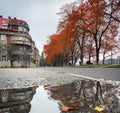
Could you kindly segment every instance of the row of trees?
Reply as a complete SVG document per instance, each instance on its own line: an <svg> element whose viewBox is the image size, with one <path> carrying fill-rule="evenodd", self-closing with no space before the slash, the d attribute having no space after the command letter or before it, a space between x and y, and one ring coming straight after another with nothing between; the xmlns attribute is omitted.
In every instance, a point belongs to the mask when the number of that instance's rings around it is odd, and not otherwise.
<svg viewBox="0 0 120 113"><path fill-rule="evenodd" d="M73 2L69 4L65 4L60 10L60 13L58 13L60 16L60 20L55 34L50 35L48 38L49 38L48 42L45 46L44 44L44 49L45 59L48 64L58 65L62 65L67 64L70 60L72 65L76 65L75 64L78 58L80 58L80 62L82 66L84 58L88 59L89 63L91 62L91 58L97 59L96 60L96 64L100 63L99 62L100 55L103 55L103 64L107 53L108 54L110 52L114 53L118 51L120 46L120 38L118 37L120 21L120 1L118 0L78 0L77 2Z"/></svg>

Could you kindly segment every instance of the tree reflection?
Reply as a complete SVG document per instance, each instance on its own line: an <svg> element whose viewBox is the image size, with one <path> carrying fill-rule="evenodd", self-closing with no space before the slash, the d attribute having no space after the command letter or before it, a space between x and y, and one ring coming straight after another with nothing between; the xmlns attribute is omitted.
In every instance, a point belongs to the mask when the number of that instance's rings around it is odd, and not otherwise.
<svg viewBox="0 0 120 113"><path fill-rule="evenodd" d="M61 109L61 113L68 113L66 112L75 113L111 113L119 113L120 111L120 107L119 109L120 103L119 104L120 100L120 86L116 86L112 84L108 83L110 84L103 82L105 83L101 83L98 81L80 80L82 81L76 81L70 84L65 84L58 86L54 86L50 88L49 89L50 99L53 99L58 101L59 107ZM73 106L73 110L72 108Z"/></svg>

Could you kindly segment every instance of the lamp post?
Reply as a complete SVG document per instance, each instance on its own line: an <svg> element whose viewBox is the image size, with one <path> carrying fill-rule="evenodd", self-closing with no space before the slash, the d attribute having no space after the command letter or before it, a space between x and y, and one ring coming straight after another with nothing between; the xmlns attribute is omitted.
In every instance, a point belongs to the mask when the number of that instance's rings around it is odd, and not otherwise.
<svg viewBox="0 0 120 113"><path fill-rule="evenodd" d="M34 51L35 55L34 53L35 57L35 66L37 67L36 55L36 48L34 48Z"/></svg>

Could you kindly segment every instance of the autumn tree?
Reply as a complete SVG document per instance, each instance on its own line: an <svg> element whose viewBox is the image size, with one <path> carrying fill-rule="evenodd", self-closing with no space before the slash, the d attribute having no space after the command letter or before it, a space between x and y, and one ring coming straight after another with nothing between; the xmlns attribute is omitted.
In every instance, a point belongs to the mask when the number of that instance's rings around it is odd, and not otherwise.
<svg viewBox="0 0 120 113"><path fill-rule="evenodd" d="M116 21L112 22L110 26L107 30L101 42L101 47L103 48L101 48L103 56L103 63L104 65L105 57L106 53L110 52L110 53L114 52L112 53L116 53L117 50L118 52L118 46L117 42L118 30L119 25L115 23L117 22L114 22Z"/></svg>
<svg viewBox="0 0 120 113"><path fill-rule="evenodd" d="M61 9L60 7L60 20L58 25L56 34L55 34L49 37L50 41L47 45L44 46L44 51L46 54L46 59L50 62L59 62L57 61L63 62L60 64L66 64L71 60L73 65L73 61L75 62L78 57L80 58L81 64L83 64L83 58L87 56L88 55L89 62L91 59L91 57L95 55L97 65L99 62L99 57L101 53L99 52L103 52L103 55L106 54L106 43L108 47L108 43L105 42L106 38L112 39L114 41L116 37L118 34L119 23L120 15L119 17L120 11L120 7L119 6L120 2L117 0L86 0L88 1L81 0L83 1L74 2L69 4L65 4ZM112 48L114 47L112 44L114 43L111 41L109 41L109 49L111 45Z"/></svg>
<svg viewBox="0 0 120 113"><path fill-rule="evenodd" d="M119 23L120 23L120 0L109 0L106 2L108 2L106 6L107 8L108 9L104 11L104 14L110 18L111 18L115 21Z"/></svg>
<svg viewBox="0 0 120 113"><path fill-rule="evenodd" d="M48 44L44 45L44 47L45 59L48 64L52 64L56 65L55 62L56 64L56 60L58 60L58 56L61 52L62 51L60 47L61 47L59 37L58 39L58 35L54 34L55 35L51 35L49 38L50 42L49 40Z"/></svg>
<svg viewBox="0 0 120 113"><path fill-rule="evenodd" d="M75 3L71 3L73 4L67 4L62 7L60 11L59 15L61 15L61 17L57 30L58 33L61 34L62 40L64 40L62 45L64 45L63 50L64 48L64 51L67 51L67 57L65 58L70 59L71 59L72 66L73 65L74 65L76 61L77 57L77 52L76 43L75 34L76 36L75 31L75 22L74 24L75 20L74 19L70 19L72 18L71 15L71 14L73 10L73 9L77 8L75 7ZM64 52L64 56L66 56L66 53ZM66 63L70 61L69 59Z"/></svg>
<svg viewBox="0 0 120 113"><path fill-rule="evenodd" d="M69 35L69 40L73 40L75 41L74 45L75 43L79 46L77 46L79 50L80 55L79 55L81 62L81 64L83 64L84 50L85 41L86 29L83 28L81 24L83 24L83 18L85 14L85 10L83 10L85 6L85 4L83 4L80 8L76 6L76 4L72 4L74 5L69 5L69 8L72 7L72 11L71 9L69 13L67 12L66 14L66 7L68 8L68 5L63 7L62 10L63 11L65 11L65 12L62 12L61 16L63 19L62 18L63 22L61 23L64 23L64 26L59 28L60 30L60 28L63 29L69 29L67 28L69 25L70 32L66 32L67 34L70 33L71 35L70 37ZM77 9L79 8L79 10Z"/></svg>
<svg viewBox="0 0 120 113"><path fill-rule="evenodd" d="M89 60L87 61L90 63L93 63L90 61L92 60L90 59L95 57L95 47L93 37L88 34L88 35L85 41L86 42L85 45L85 58Z"/></svg>
<svg viewBox="0 0 120 113"><path fill-rule="evenodd" d="M87 26L86 28L93 36L94 42L95 40L96 56L96 63L99 63L99 56L101 47L101 43L102 39L104 36L107 30L109 29L113 22L115 23L113 24L116 25L118 24L114 21L113 20L111 16L107 16L106 17L105 12L108 12L110 10L112 14L113 10L112 7L108 7L108 5L110 1L109 2L104 0L88 0L87 2L88 4L86 16L87 20L85 22L85 26Z"/></svg>

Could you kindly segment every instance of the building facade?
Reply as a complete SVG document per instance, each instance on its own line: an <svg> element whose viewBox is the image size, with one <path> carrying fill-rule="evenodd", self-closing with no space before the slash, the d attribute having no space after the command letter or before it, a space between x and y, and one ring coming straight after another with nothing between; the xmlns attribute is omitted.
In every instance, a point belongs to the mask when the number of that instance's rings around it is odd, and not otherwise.
<svg viewBox="0 0 120 113"><path fill-rule="evenodd" d="M9 17L7 18L3 18L1 15L0 17L0 66L4 66L19 67L34 67L39 66L39 58L40 58L38 49L37 48L35 45L35 43L32 39L32 38L29 33L29 29L30 30L28 25L24 20L20 20L14 17L14 18Z"/></svg>

